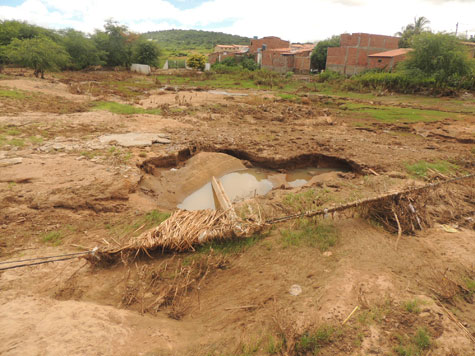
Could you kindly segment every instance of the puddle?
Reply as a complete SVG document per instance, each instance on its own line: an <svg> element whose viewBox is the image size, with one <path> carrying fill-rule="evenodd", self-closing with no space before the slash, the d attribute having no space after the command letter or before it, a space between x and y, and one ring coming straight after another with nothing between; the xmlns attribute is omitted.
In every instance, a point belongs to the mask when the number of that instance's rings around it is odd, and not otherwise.
<svg viewBox="0 0 475 356"><path fill-rule="evenodd" d="M211 90L207 93L220 95L233 96L248 96L248 94L242 93L234 93L223 91L215 90Z"/></svg>
<svg viewBox="0 0 475 356"><path fill-rule="evenodd" d="M308 182L313 176L328 172L335 171L335 169L310 167L308 168L291 170L284 174L280 174L274 171L257 168L246 169L231 173L226 174L219 178L227 195L232 202L236 202L242 200L258 195L265 195L275 187L287 184L291 187L297 187L302 186ZM216 201L210 181L184 199L178 206L178 208L187 210L216 209Z"/></svg>

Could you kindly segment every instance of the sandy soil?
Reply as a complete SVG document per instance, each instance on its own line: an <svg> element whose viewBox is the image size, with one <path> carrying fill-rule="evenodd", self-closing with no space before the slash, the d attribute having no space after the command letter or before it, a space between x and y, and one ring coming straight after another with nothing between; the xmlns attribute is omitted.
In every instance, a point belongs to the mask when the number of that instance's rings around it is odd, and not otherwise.
<svg viewBox="0 0 475 356"><path fill-rule="evenodd" d="M331 221L339 240L325 252L312 245L287 245L280 230L299 230L295 223L281 224L249 247L223 252L218 248L194 253L154 255L127 265L121 263L103 268L80 259L0 272L0 354L11 355L295 355L289 346L307 332L328 324L339 330L321 349L319 355L396 355L396 347L410 342L418 330L426 330L432 341L431 349L424 349L424 355L475 355L475 303L465 281L475 279L475 246L473 192L474 182L469 180L447 191L446 197L464 197L464 204L433 208L434 224L412 236L403 236L395 249L397 236L359 217L343 214ZM404 123L384 123L339 109L346 99L318 95L298 103L277 99L271 93L243 91L246 96L232 96L178 88L178 92L150 90L137 98L136 105L145 108L163 108L161 115L120 115L102 111L53 113L43 110L23 112L21 103L7 102L16 111L0 116L0 261L15 260L73 252L123 241L152 227L150 212L156 209L168 211L210 178L246 166L259 166L275 170L278 177L289 169L310 166L345 168L347 172L334 172L315 177L305 187L293 188L283 185L265 196L238 205L238 210L248 203L259 207L266 218L296 212L287 198L313 190L319 196L308 204L318 208L424 184L407 173L406 163L443 160L456 161L461 169L453 175L473 173L473 144L475 116L469 115L432 122ZM66 73L60 80L40 81L27 76L0 80L0 87L14 88L88 104L91 97L82 91L86 82L133 76L127 73ZM164 285L172 283L180 268L197 268L200 257L207 261L208 273L179 298L156 309L147 307ZM131 132L160 133L168 136L172 143L126 148L99 142L100 135ZM416 299L420 310L411 313L405 305ZM297 297L289 294L290 286L298 284L302 291ZM341 323L357 305L359 309L343 328ZM272 349L270 340L280 341L284 336L288 343ZM445 179L449 174L430 173L428 179ZM453 110L442 101L439 110ZM473 109L475 101L468 101L463 105ZM17 158L16 164L2 163ZM157 285L152 281L161 275Z"/></svg>

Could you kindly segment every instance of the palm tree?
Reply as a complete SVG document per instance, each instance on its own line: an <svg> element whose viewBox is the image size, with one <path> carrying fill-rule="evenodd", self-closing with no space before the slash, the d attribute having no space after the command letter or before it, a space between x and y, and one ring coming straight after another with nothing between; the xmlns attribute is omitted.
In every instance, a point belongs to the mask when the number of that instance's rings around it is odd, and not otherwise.
<svg viewBox="0 0 475 356"><path fill-rule="evenodd" d="M430 22L428 19L422 16L418 18L414 18L414 24L409 24L404 27L400 31L396 33L396 36L401 37L399 44L400 47L403 48L409 47L411 39L414 35L418 35L425 31L429 30L427 26Z"/></svg>
<svg viewBox="0 0 475 356"><path fill-rule="evenodd" d="M428 19L422 16L423 17L415 18L414 19L414 24L413 26L414 30L414 34L419 34L427 30L428 30L427 25L431 22Z"/></svg>

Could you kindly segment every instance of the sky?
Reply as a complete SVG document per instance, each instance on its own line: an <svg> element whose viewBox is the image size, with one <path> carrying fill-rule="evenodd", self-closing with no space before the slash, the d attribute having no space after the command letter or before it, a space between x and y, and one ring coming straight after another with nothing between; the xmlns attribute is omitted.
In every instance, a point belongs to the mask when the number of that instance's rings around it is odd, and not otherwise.
<svg viewBox="0 0 475 356"><path fill-rule="evenodd" d="M416 17L423 16L431 20L430 27L433 31L455 32L457 22L460 34L475 35L475 0L287 0L137 0L131 1L113 0L0 0L0 20L15 19L54 29L71 28L89 33L102 28L105 20L111 18L129 27L132 31L141 32L175 29L197 29L215 31L251 37L276 36L295 42L319 41L336 34L362 32L386 35L393 35Z"/></svg>

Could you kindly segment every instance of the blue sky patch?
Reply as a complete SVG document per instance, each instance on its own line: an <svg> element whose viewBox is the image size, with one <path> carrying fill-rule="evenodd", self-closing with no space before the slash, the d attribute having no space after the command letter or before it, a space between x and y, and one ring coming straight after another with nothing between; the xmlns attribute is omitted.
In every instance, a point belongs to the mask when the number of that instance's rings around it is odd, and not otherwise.
<svg viewBox="0 0 475 356"><path fill-rule="evenodd" d="M175 6L177 8L181 10L183 10L195 8L204 3L208 1L205 0L165 0Z"/></svg>

